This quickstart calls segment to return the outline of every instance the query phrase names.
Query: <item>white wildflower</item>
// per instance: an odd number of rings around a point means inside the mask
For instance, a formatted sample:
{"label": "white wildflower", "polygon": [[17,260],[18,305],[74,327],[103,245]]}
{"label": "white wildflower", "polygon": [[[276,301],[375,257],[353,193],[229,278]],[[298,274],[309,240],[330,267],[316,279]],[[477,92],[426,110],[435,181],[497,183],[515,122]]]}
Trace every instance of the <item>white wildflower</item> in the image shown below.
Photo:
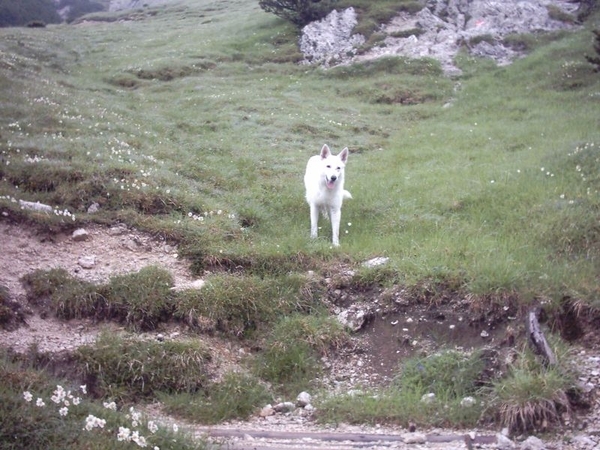
{"label": "white wildflower", "polygon": [[33,396],[29,391],[25,391],[24,393],[23,391],[23,396],[26,402],[31,402],[33,398]]}
{"label": "white wildflower", "polygon": [[131,432],[129,428],[123,427],[119,427],[119,430],[117,436],[118,441],[124,441],[128,442],[131,441]]}
{"label": "white wildflower", "polygon": [[38,398],[36,402],[36,406],[40,407],[44,407],[45,405],[45,403],[42,398]]}

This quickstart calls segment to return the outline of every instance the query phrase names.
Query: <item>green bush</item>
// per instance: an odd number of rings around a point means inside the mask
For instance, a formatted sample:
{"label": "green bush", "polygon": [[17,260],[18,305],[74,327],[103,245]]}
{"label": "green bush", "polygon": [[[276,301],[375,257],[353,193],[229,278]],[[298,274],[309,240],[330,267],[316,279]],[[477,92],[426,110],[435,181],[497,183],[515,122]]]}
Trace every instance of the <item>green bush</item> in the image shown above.
{"label": "green bush", "polygon": [[272,13],[300,27],[305,25],[311,22],[322,18],[332,11],[337,0],[259,0],[259,5],[264,11]]}

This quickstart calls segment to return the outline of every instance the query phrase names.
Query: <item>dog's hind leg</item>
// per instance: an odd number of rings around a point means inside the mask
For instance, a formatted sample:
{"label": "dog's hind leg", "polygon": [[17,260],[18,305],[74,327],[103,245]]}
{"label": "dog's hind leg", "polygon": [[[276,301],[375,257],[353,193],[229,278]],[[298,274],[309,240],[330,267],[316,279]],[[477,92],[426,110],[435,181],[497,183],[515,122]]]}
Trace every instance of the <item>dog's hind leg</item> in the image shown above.
{"label": "dog's hind leg", "polygon": [[334,246],[339,246],[339,232],[341,217],[341,208],[330,208],[330,216],[332,228],[332,242]]}
{"label": "dog's hind leg", "polygon": [[318,223],[319,215],[320,211],[318,206],[314,204],[310,204],[310,212],[311,228],[311,232],[310,234],[311,238],[317,238],[318,234]]}

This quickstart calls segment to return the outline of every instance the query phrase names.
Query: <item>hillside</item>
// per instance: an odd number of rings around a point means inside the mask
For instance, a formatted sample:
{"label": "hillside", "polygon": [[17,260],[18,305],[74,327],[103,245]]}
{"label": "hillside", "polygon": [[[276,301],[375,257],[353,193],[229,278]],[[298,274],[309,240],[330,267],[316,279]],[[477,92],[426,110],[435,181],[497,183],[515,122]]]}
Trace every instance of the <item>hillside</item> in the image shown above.
{"label": "hillside", "polygon": [[[152,433],[149,421],[186,423],[200,434],[207,426],[276,431],[350,429],[376,431],[376,423],[401,445],[421,432],[429,446],[436,432],[461,438],[474,431],[498,445],[503,427],[513,442],[534,435],[574,449],[598,444],[598,375],[600,166],[598,122],[600,79],[587,60],[600,19],[596,11],[575,27],[489,38],[491,42],[519,50],[519,57],[504,65],[470,51],[478,42],[457,46],[451,74],[433,57],[410,58],[391,49],[407,36],[391,25],[370,34],[352,62],[325,67],[303,63],[298,30],[248,0],[189,0],[128,10],[96,12],[70,25],[0,29],[0,341],[3,347],[0,440],[21,449],[18,438],[27,435],[29,448],[113,448],[129,429],[160,448],[211,448],[204,440],[192,440],[170,427]],[[350,147],[345,183],[354,198],[343,203],[340,248],[331,246],[328,222],[323,222],[317,239],[309,239],[309,219],[302,180],[307,160],[326,143],[336,152]],[[356,2],[358,30],[385,16],[393,26],[399,20],[391,2]],[[556,360],[535,352],[529,340],[534,317]],[[302,390],[311,394],[310,407],[294,404]],[[148,415],[133,427],[130,406]],[[78,407],[55,384],[81,396]]]}

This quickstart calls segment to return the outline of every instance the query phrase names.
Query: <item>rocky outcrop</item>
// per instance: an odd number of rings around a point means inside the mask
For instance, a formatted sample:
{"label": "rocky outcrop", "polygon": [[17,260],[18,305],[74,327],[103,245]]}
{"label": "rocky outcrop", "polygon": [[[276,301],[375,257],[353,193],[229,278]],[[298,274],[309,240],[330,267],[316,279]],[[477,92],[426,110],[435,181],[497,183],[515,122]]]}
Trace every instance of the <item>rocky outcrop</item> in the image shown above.
{"label": "rocky outcrop", "polygon": [[346,60],[354,55],[358,47],[363,44],[365,40],[364,36],[352,32],[357,23],[357,18],[355,10],[351,7],[341,12],[334,10],[322,20],[317,21],[305,26],[302,31],[302,35],[300,39],[300,49],[305,57],[305,62],[322,64],[327,66],[334,62],[338,62]]}
{"label": "rocky outcrop", "polygon": [[554,19],[551,10],[574,14],[579,3],[562,0],[507,0],[501,1],[479,0],[429,0],[424,8],[414,15],[402,13],[387,24],[382,25],[381,30],[386,36],[382,44],[361,55],[356,55],[356,45],[362,45],[362,36],[351,33],[356,23],[354,11],[334,12],[318,23],[311,24],[304,28],[300,46],[308,61],[327,65],[333,61],[347,63],[387,56],[402,56],[418,58],[429,57],[439,60],[447,74],[460,73],[453,61],[460,48],[466,47],[472,55],[492,58],[499,64],[507,64],[520,55],[517,51],[503,44],[502,39],[509,34],[559,30],[573,28],[574,24]]}

